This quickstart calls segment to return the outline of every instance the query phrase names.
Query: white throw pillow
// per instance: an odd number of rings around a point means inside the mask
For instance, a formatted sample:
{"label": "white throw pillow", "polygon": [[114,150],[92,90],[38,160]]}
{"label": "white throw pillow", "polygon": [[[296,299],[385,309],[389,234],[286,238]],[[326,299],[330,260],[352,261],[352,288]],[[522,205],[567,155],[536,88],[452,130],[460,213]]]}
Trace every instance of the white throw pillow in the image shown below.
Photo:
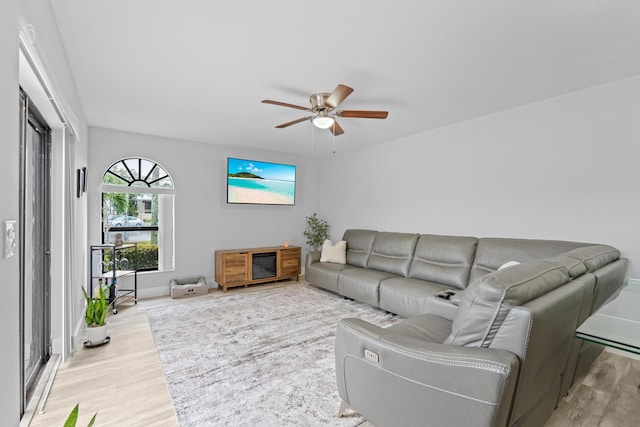
{"label": "white throw pillow", "polygon": [[331,241],[327,239],[323,244],[322,247],[320,262],[329,262],[341,264],[346,264],[346,241],[343,240],[333,245]]}
{"label": "white throw pillow", "polygon": [[509,267],[513,266],[518,265],[521,263],[517,261],[508,261],[498,268],[498,270],[500,270]]}

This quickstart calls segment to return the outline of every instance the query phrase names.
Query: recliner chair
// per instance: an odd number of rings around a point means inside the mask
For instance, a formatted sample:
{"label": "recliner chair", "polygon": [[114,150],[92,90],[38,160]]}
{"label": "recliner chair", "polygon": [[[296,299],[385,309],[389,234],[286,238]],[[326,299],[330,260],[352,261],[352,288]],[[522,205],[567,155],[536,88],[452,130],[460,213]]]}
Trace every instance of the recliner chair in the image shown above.
{"label": "recliner chair", "polygon": [[541,426],[547,420],[561,396],[563,377],[574,343],[574,332],[585,311],[580,308],[586,296],[594,293],[593,277],[582,262],[568,257],[533,261],[500,270],[474,280],[462,294],[459,305],[450,318],[429,314],[416,316],[384,329],[358,319],[343,319],[338,326],[335,351],[338,392],[343,401],[378,427],[391,426]]}

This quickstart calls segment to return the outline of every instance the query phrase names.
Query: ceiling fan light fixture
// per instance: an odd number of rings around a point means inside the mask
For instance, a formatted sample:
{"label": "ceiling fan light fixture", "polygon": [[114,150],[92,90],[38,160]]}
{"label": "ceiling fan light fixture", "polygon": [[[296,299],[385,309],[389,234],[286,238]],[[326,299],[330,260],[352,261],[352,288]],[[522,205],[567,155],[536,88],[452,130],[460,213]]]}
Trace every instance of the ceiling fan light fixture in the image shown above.
{"label": "ceiling fan light fixture", "polygon": [[313,124],[317,127],[321,129],[327,129],[334,125],[335,119],[327,114],[326,112],[320,112],[317,116],[312,119]]}
{"label": "ceiling fan light fixture", "polygon": [[354,110],[337,110],[337,107],[353,92],[353,88],[340,84],[331,93],[321,92],[312,94],[309,99],[312,108],[302,106],[268,99],[262,100],[263,103],[271,104],[306,111],[316,115],[308,115],[305,117],[275,126],[277,129],[285,128],[298,123],[310,121],[317,128],[329,130],[335,137],[344,134],[344,131],[336,119],[337,117],[354,118],[383,119],[387,118],[388,112],[384,111]]}

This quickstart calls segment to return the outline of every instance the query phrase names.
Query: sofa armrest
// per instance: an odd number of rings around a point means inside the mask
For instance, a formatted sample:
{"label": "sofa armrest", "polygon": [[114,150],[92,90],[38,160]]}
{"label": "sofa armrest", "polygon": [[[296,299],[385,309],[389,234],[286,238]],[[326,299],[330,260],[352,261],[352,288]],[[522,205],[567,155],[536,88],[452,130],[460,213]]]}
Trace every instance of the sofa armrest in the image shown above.
{"label": "sofa armrest", "polygon": [[338,392],[342,400],[378,427],[395,424],[401,418],[405,425],[422,425],[427,418],[432,425],[480,426],[506,425],[519,368],[519,359],[513,354],[503,350],[452,346],[420,340],[391,332],[359,319],[342,319],[338,325],[335,349]]}
{"label": "sofa armrest", "polygon": [[432,314],[441,317],[450,321],[453,321],[458,308],[458,304],[451,299],[445,299],[435,296],[430,296],[426,298],[424,307],[425,313]]}
{"label": "sofa armrest", "polygon": [[319,251],[311,251],[307,252],[306,257],[305,268],[309,266],[314,263],[319,262],[321,257],[321,252]]}

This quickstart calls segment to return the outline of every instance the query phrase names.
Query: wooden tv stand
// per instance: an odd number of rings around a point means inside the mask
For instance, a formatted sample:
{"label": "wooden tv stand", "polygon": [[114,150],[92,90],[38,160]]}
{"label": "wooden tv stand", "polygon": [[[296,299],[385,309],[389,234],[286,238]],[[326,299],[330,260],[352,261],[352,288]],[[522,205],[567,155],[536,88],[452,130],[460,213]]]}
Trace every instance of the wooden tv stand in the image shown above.
{"label": "wooden tv stand", "polygon": [[215,280],[225,293],[228,288],[242,286],[246,287],[253,284],[272,282],[287,279],[292,279],[297,281],[301,272],[301,248],[297,246],[276,246],[267,247],[225,250],[215,250]]}

